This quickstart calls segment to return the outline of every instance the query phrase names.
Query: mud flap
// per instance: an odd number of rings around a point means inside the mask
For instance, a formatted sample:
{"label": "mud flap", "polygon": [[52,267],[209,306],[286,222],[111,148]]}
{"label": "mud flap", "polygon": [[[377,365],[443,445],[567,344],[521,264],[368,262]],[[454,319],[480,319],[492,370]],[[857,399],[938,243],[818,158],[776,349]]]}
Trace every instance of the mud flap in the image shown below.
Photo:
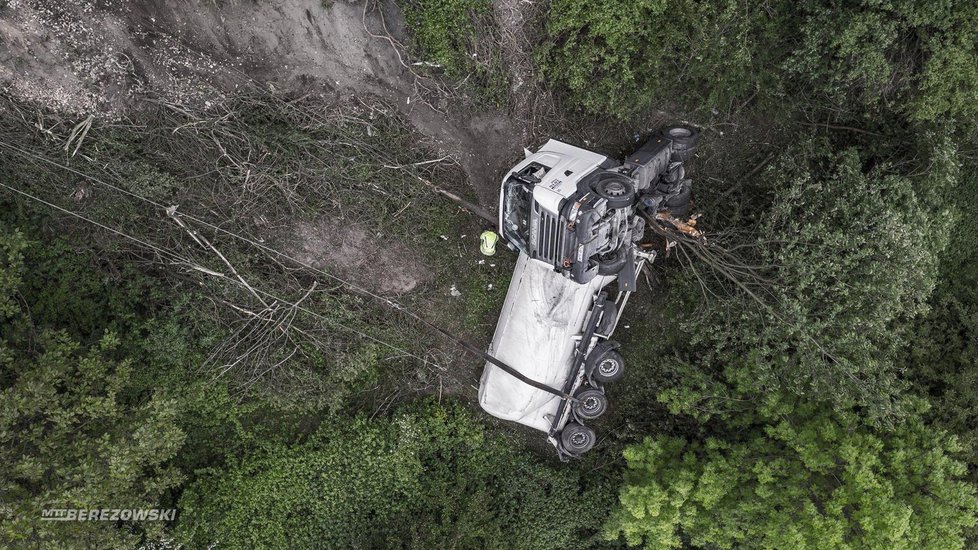
{"label": "mud flap", "polygon": [[635,258],[635,245],[627,247],[626,256],[626,260],[624,266],[618,275],[618,283],[619,291],[624,292],[634,292],[637,288],[637,272]]}

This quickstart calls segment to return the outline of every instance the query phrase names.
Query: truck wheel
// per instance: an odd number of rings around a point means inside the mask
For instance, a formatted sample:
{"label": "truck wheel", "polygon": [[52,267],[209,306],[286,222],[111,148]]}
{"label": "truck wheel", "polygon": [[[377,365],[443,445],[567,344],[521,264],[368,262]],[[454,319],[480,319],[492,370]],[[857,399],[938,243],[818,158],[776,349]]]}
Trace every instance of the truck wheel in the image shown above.
{"label": "truck wheel", "polygon": [[671,197],[667,197],[664,203],[665,207],[673,207],[688,204],[691,198],[692,188],[692,180],[684,180],[677,194]]}
{"label": "truck wheel", "polygon": [[597,418],[604,414],[608,408],[608,402],[607,398],[602,391],[594,388],[585,388],[577,392],[574,397],[579,400],[574,404],[574,411],[578,418],[586,420],[592,420]]}
{"label": "truck wheel", "polygon": [[609,256],[601,256],[597,257],[598,271],[598,275],[614,275],[620,272],[624,267],[629,255],[625,252],[624,247],[621,247]]}
{"label": "truck wheel", "polygon": [[596,436],[594,431],[588,427],[574,422],[569,422],[564,428],[561,433],[561,443],[565,450],[574,455],[580,455],[590,450],[594,445],[596,441]]}
{"label": "truck wheel", "polygon": [[691,158],[696,149],[700,133],[698,129],[694,127],[686,125],[677,125],[664,128],[661,135],[672,141],[672,151],[671,160],[679,162],[684,162]]}
{"label": "truck wheel", "polygon": [[690,209],[691,189],[691,182],[687,180],[684,183],[678,194],[667,199],[664,204],[673,218],[681,219],[686,217]]}
{"label": "truck wheel", "polygon": [[626,208],[630,207],[635,203],[636,194],[634,186],[630,179],[620,174],[610,172],[606,172],[598,175],[597,181],[592,184],[592,189],[598,196],[607,200],[608,207],[613,209]]}
{"label": "truck wheel", "polygon": [[624,358],[616,351],[609,349],[596,358],[592,374],[592,379],[597,382],[604,384],[615,382],[621,379],[624,374]]}
{"label": "truck wheel", "polygon": [[673,184],[681,182],[685,176],[685,170],[683,164],[678,162],[673,164],[663,176],[664,181],[669,184]]}

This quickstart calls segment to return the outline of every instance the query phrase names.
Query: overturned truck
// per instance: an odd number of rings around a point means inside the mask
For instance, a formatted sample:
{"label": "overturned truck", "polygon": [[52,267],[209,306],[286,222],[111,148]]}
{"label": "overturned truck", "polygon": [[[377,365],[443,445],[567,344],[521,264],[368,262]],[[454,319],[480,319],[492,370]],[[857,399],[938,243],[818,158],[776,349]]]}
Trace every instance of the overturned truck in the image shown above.
{"label": "overturned truck", "polygon": [[637,288],[637,276],[646,262],[654,261],[655,252],[644,252],[638,245],[645,232],[644,210],[650,217],[683,218],[688,214],[692,182],[685,177],[684,163],[694,154],[700,132],[693,127],[682,125],[663,128],[623,162],[552,139],[509,171],[503,181],[500,196],[499,232],[508,246],[520,254],[496,328],[479,389],[480,406],[493,416],[544,431],[563,461],[578,456],[594,447],[597,434],[586,424],[602,415],[608,408],[606,388],[623,377],[625,364],[613,336],[629,296]]}

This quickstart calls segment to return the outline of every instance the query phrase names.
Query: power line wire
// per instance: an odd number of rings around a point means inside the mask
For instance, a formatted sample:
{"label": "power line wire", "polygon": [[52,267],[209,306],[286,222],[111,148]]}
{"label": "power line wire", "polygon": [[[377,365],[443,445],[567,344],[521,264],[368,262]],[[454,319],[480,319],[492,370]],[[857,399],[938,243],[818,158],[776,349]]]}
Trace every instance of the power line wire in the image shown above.
{"label": "power line wire", "polygon": [[420,316],[396,301],[381,296],[303,261],[229,230],[188,214],[179,213],[163,204],[107,182],[83,172],[0,141],[0,145],[27,157],[43,161],[157,207],[172,216],[178,215],[245,242],[265,251],[272,253],[328,277],[357,292],[371,297],[423,324],[470,353],[485,360],[526,384],[551,394],[570,399],[573,397],[560,390],[527,377],[512,367],[504,363],[477,346]]}
{"label": "power line wire", "polygon": [[[222,274],[194,264],[178,254],[111,227],[16,188],[0,182],[0,186],[20,195],[38,202],[81,220],[85,221],[117,235],[138,243],[161,254],[212,276],[218,277],[224,280],[244,288],[244,284]],[[331,326],[337,326],[410,357],[417,359],[426,364],[438,365],[428,360],[395,345],[382,340],[349,326],[339,324],[317,312],[308,308],[297,302],[290,302],[262,289],[251,287],[250,289],[270,299],[292,307],[325,321]]]}
{"label": "power line wire", "polygon": [[[325,271],[297,258],[237,233],[224,228],[192,215],[174,211],[174,215],[185,218],[250,244],[265,251],[291,261],[296,264],[330,278],[359,293],[364,294],[380,301],[395,309],[402,311],[421,322],[426,322],[421,318],[399,303],[370,291],[331,273]],[[27,157],[42,161],[80,176],[157,207],[167,213],[168,206],[131,191],[107,182],[101,179],[68,166],[29,152],[7,143],[0,141],[0,145]]]}

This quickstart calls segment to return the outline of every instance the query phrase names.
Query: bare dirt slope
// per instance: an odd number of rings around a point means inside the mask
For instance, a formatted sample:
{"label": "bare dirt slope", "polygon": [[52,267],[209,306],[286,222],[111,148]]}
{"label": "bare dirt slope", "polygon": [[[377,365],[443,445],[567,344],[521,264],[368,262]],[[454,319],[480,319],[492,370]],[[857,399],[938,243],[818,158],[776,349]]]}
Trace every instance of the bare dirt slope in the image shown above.
{"label": "bare dirt slope", "polygon": [[395,241],[381,243],[361,227],[342,224],[327,217],[317,223],[300,223],[297,228],[297,241],[292,247],[291,255],[304,263],[319,269],[326,268],[362,287],[368,288],[375,292],[400,295],[411,291],[429,275],[409,251]]}
{"label": "bare dirt slope", "polygon": [[350,99],[370,95],[389,101],[441,152],[452,156],[462,165],[482,205],[492,208],[499,174],[518,154],[522,145],[519,132],[504,113],[474,110],[471,103],[441,96],[433,82],[416,74],[402,46],[407,40],[400,12],[390,0],[373,3],[336,1],[324,3],[313,0],[281,0],[277,2],[116,0],[11,0],[0,12],[0,85],[15,95],[66,111],[99,116],[119,116],[148,99],[206,106],[240,90],[257,87]]}

